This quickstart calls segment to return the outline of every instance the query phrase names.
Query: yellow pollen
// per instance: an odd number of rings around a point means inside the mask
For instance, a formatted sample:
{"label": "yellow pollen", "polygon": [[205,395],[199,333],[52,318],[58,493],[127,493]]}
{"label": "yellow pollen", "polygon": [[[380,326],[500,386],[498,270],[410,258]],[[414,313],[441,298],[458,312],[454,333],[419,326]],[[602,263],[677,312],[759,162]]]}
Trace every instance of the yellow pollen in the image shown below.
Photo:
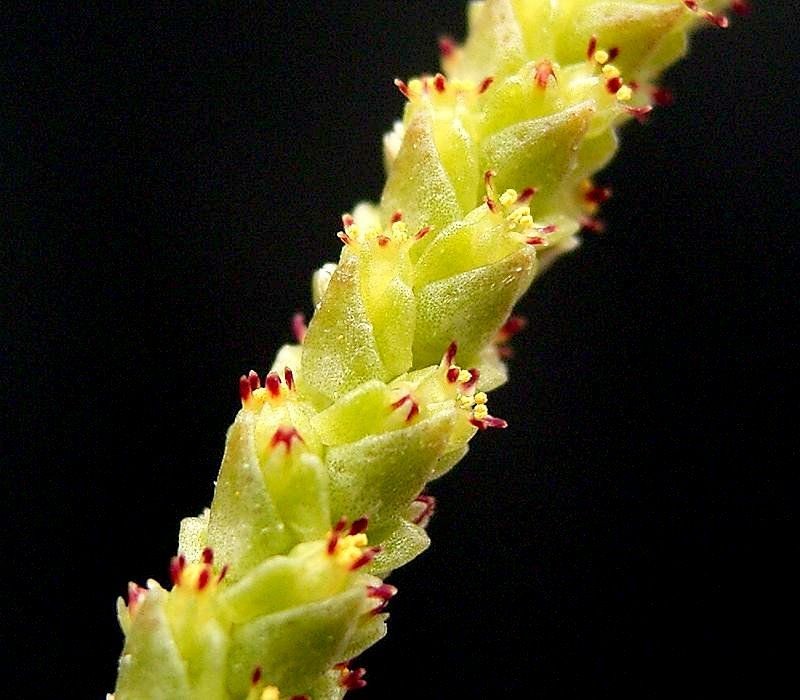
{"label": "yellow pollen", "polygon": [[602,67],[602,72],[605,77],[609,79],[618,78],[621,74],[618,68],[612,64],[607,64]]}
{"label": "yellow pollen", "polygon": [[484,404],[477,404],[474,409],[473,414],[476,419],[481,420],[485,418],[489,415],[488,411],[488,407]]}
{"label": "yellow pollen", "polygon": [[260,697],[260,700],[279,700],[280,696],[279,691],[275,686],[268,686],[264,688]]}
{"label": "yellow pollen", "polygon": [[597,63],[601,65],[605,64],[609,59],[609,55],[607,51],[601,50],[597,50],[594,54],[594,58]]}
{"label": "yellow pollen", "polygon": [[524,229],[528,228],[532,226],[534,222],[532,216],[529,215],[525,215],[521,217],[518,222],[518,225]]}
{"label": "yellow pollen", "polygon": [[484,392],[479,392],[474,396],[474,400],[476,404],[486,404],[488,400],[488,395]]}
{"label": "yellow pollen", "polygon": [[367,534],[363,533],[341,537],[340,536],[333,554],[337,563],[346,568],[348,568],[357,560],[362,556],[362,548],[368,544]]}
{"label": "yellow pollen", "polygon": [[633,95],[632,90],[628,85],[624,85],[619,88],[616,95],[617,100],[623,102],[629,101]]}
{"label": "yellow pollen", "polygon": [[472,377],[471,373],[467,370],[462,369],[459,373],[458,378],[458,382],[463,383],[469,381]]}
{"label": "yellow pollen", "polygon": [[500,197],[500,203],[504,206],[509,206],[515,202],[518,197],[518,193],[513,189],[507,189]]}

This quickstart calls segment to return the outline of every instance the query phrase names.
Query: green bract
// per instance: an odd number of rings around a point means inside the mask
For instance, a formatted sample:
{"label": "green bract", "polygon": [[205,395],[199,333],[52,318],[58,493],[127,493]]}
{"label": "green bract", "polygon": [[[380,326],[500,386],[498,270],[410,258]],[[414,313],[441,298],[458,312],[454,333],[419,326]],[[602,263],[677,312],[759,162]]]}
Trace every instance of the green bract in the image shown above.
{"label": "green bract", "polygon": [[240,380],[242,408],[230,429],[213,502],[201,516],[183,519],[170,591],[151,581],[143,588],[131,583],[127,604],[119,602],[119,617],[125,636],[115,699],[337,698],[364,684],[362,669],[349,670],[348,661],[386,634],[384,607],[396,590],[380,579],[419,554],[429,543],[424,527],[433,510],[434,500],[423,493],[427,483],[453,467],[467,453],[468,443],[478,430],[506,425],[488,413],[486,392],[505,382],[504,344],[518,325],[509,313],[541,269],[575,244],[578,229],[597,225],[592,216],[609,193],[589,180],[616,152],[616,127],[650,112],[656,75],[684,52],[687,32],[701,20],[724,26],[718,11],[728,3],[672,0],[489,0],[469,4],[469,36],[463,46],[442,42],[443,72],[396,84],[407,100],[404,117],[383,140],[388,179],[378,204],[362,203],[343,217],[342,252],[338,265],[328,264],[314,276],[315,313],[307,330],[298,323],[298,343],[281,349],[270,373],[263,378],[252,372]]}

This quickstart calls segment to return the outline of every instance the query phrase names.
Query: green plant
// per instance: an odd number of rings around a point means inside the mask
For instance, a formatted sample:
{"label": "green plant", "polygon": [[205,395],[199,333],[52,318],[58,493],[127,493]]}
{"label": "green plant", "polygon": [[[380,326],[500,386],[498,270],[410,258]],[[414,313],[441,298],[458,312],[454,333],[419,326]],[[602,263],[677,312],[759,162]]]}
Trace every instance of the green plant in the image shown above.
{"label": "green plant", "polygon": [[575,0],[492,0],[470,4],[470,35],[462,48],[443,40],[443,73],[396,84],[408,101],[403,119],[384,140],[388,179],[379,205],[362,203],[343,219],[341,259],[313,275],[316,310],[308,328],[297,318],[297,344],[282,348],[266,378],[252,372],[240,380],[242,408],[230,430],[213,503],[202,515],[182,521],[178,556],[172,562],[172,588],[131,585],[127,604],[118,604],[125,639],[116,698],[339,697],[363,684],[362,672],[345,664],[385,634],[385,606],[395,589],[382,579],[427,548],[426,526],[434,500],[423,493],[427,482],[450,470],[466,453],[468,442],[479,430],[506,426],[488,412],[487,393],[506,381],[505,345],[519,324],[510,311],[541,269],[575,245],[578,230],[600,226],[593,214],[609,193],[589,180],[616,152],[616,128],[631,117],[641,119],[666,95],[654,85],[659,73],[684,53],[688,31],[702,21],[724,27],[723,2]]}

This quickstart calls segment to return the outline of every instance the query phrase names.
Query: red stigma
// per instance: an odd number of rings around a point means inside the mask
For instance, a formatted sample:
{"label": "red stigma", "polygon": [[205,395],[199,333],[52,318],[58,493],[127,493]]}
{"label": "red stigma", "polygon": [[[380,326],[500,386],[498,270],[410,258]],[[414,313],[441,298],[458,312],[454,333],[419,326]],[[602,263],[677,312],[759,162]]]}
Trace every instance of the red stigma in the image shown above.
{"label": "red stigma", "polygon": [[186,565],[185,555],[180,555],[172,558],[170,562],[169,572],[171,581],[173,585],[179,585],[180,583],[181,575]]}
{"label": "red stigma", "polygon": [[588,43],[587,50],[587,59],[592,60],[596,51],[597,47],[597,37],[593,35],[590,39]]}
{"label": "red stigma", "polygon": [[265,377],[265,386],[273,398],[276,398],[280,396],[281,379],[277,372],[272,371]]}
{"label": "red stigma", "polygon": [[291,325],[292,331],[297,343],[301,344],[303,341],[307,332],[307,327],[305,315],[301,312],[296,312],[292,318]]}
{"label": "red stigma", "polygon": [[481,430],[485,430],[489,428],[503,429],[507,428],[508,424],[505,420],[492,416],[488,416],[482,419],[473,418],[469,419],[471,424]]}
{"label": "red stigma", "polygon": [[497,175],[496,171],[490,169],[485,171],[484,176],[484,183],[487,188],[491,187],[493,178]]}
{"label": "red stigma", "polygon": [[501,330],[509,337],[513,337],[527,326],[527,320],[524,316],[518,315],[513,315],[507,319]]}
{"label": "red stigma", "polygon": [[445,77],[441,73],[437,73],[433,80],[434,86],[437,92],[441,93],[445,92],[446,88],[446,82]]}
{"label": "red stigma", "polygon": [[247,376],[242,375],[239,380],[239,392],[240,398],[243,403],[247,401],[250,397],[252,393],[251,385],[249,380]]}
{"label": "red stigma", "polygon": [[606,88],[610,94],[616,94],[623,85],[623,81],[621,77],[614,77],[606,81]]}
{"label": "red stigma", "polygon": [[558,230],[558,226],[554,224],[548,224],[548,225],[537,227],[537,229],[541,234],[546,235],[552,234]]}
{"label": "red stigma", "polygon": [[637,107],[625,106],[624,109],[640,123],[645,123],[653,108],[650,104]]}
{"label": "red stigma", "polygon": [[494,80],[494,76],[486,76],[480,84],[478,90],[478,94],[482,94],[487,91],[489,87],[493,84]]}
{"label": "red stigma", "polygon": [[662,87],[656,87],[651,92],[652,99],[657,106],[664,107],[671,106],[675,102],[674,94],[669,89]]}
{"label": "red stigma", "polygon": [[391,240],[388,236],[382,234],[376,237],[376,239],[380,247],[385,247],[389,244]]}
{"label": "red stigma", "polygon": [[355,571],[369,564],[381,550],[381,548],[376,546],[377,547],[371,547],[367,549],[351,564],[349,568],[351,571]]}
{"label": "red stigma", "polygon": [[736,14],[740,16],[747,16],[752,12],[752,7],[748,1],[744,0],[733,0],[731,7]]}
{"label": "red stigma", "polygon": [[408,87],[406,83],[399,79],[395,79],[394,84],[398,89],[403,96],[410,100],[411,98],[410,93]]}
{"label": "red stigma", "polygon": [[395,410],[407,403],[411,404],[406,417],[406,422],[410,422],[419,412],[419,408],[418,404],[409,393],[391,404],[391,408]]}
{"label": "red stigma", "polygon": [[260,681],[262,677],[262,670],[261,666],[256,666],[252,673],[251,678],[251,685],[256,686]]}
{"label": "red stigma", "polygon": [[198,591],[204,590],[207,586],[210,580],[211,572],[209,568],[203,568],[198,577],[197,583],[197,587]]}
{"label": "red stigma", "polygon": [[402,211],[398,210],[392,214],[390,219],[390,223],[393,224],[397,222],[402,221],[403,217],[403,215]]}
{"label": "red stigma", "polygon": [[456,341],[452,341],[448,347],[443,358],[446,365],[449,366],[453,361],[457,353],[457,345]]}
{"label": "red stigma", "polygon": [[502,342],[509,340],[527,326],[527,320],[524,316],[518,315],[511,315],[506,321],[500,329],[498,335],[498,339]]}
{"label": "red stigma", "polygon": [[352,243],[352,239],[347,235],[347,233],[341,231],[337,233],[337,237],[346,245],[350,245]]}
{"label": "red stigma", "polygon": [[349,529],[349,535],[354,535],[359,534],[367,530],[369,521],[367,517],[361,517],[352,523]]}
{"label": "red stigma", "polygon": [[547,87],[551,77],[555,78],[555,73],[551,61],[544,59],[535,64],[535,80],[538,87],[543,89]]}
{"label": "red stigma", "polygon": [[287,387],[291,392],[295,387],[295,383],[293,373],[291,369],[288,366],[284,368],[284,377]]}
{"label": "red stigma", "polygon": [[131,615],[134,615],[139,605],[146,595],[147,589],[144,588],[133,582],[129,582],[127,594],[128,608]]}
{"label": "red stigma", "polygon": [[418,511],[411,521],[421,527],[426,527],[431,517],[434,515],[436,506],[436,499],[432,496],[425,494],[420,494],[415,500],[412,505]]}
{"label": "red stigma", "polygon": [[432,230],[432,226],[425,226],[418,231],[414,236],[414,240],[420,240]]}
{"label": "red stigma", "polygon": [[699,4],[696,0],[683,0],[683,4],[691,11],[697,13],[701,13],[704,18],[716,26],[724,29],[728,27],[729,23],[727,17],[723,15],[716,15],[709,11],[700,9]]}
{"label": "red stigma", "polygon": [[603,221],[597,218],[591,217],[581,217],[579,221],[583,229],[596,234],[602,234],[605,230],[605,225]]}
{"label": "red stigma", "polygon": [[620,49],[617,47],[613,47],[608,50],[609,61],[613,61],[614,60],[618,57],[620,53]]}
{"label": "red stigma", "polygon": [[336,532],[332,532],[327,541],[326,550],[329,555],[333,555],[336,549],[339,539],[339,534]]}
{"label": "red stigma", "polygon": [[341,218],[344,228],[348,228],[354,224],[354,217],[348,213],[344,213]]}
{"label": "red stigma", "polygon": [[365,687],[367,684],[363,678],[367,671],[363,668],[349,669],[346,664],[337,664],[334,668],[338,669],[341,675],[339,682],[341,687],[347,690],[355,690]]}
{"label": "red stigma", "polygon": [[383,584],[376,586],[367,586],[367,597],[379,599],[380,603],[371,611],[373,615],[379,614],[385,610],[390,599],[395,596],[397,592],[397,588],[389,584]]}
{"label": "red stigma", "polygon": [[273,435],[270,442],[270,446],[274,448],[279,444],[285,444],[287,451],[291,450],[293,440],[297,439],[302,442],[304,442],[298,431],[293,426],[279,426]]}
{"label": "red stigma", "polygon": [[594,186],[584,194],[585,201],[596,204],[603,204],[611,198],[612,194],[611,188],[607,187],[602,187]]}
{"label": "red stigma", "polygon": [[530,245],[543,245],[545,242],[543,238],[539,236],[533,236],[526,239],[526,243]]}
{"label": "red stigma", "polygon": [[213,564],[214,557],[214,553],[212,547],[205,547],[202,552],[201,557],[204,564],[209,565]]}
{"label": "red stigma", "polygon": [[444,36],[439,37],[438,42],[439,51],[442,58],[449,58],[456,52],[457,45],[451,36]]}
{"label": "red stigma", "polygon": [[389,584],[385,584],[385,583],[378,586],[367,586],[368,597],[377,598],[385,601],[391,599],[397,592],[397,588]]}
{"label": "red stigma", "polygon": [[471,376],[469,380],[465,381],[462,385],[463,389],[466,390],[472,389],[477,383],[480,377],[480,370],[476,368],[472,368],[468,370]]}
{"label": "red stigma", "polygon": [[326,550],[329,555],[333,555],[339,540],[340,535],[346,527],[347,523],[345,516],[342,516],[332,529],[327,541]]}
{"label": "red stigma", "polygon": [[489,209],[493,213],[497,213],[498,209],[496,204],[494,200],[488,196],[484,196],[484,201]]}
{"label": "red stigma", "polygon": [[449,383],[455,383],[457,380],[461,370],[457,367],[452,367],[448,369],[446,374],[446,378]]}
{"label": "red stigma", "polygon": [[516,201],[517,204],[523,204],[529,201],[537,192],[537,188],[529,186],[522,190],[518,197]]}
{"label": "red stigma", "polygon": [[248,379],[250,384],[251,391],[255,391],[256,389],[260,388],[261,384],[259,376],[254,370],[250,370],[248,375]]}
{"label": "red stigma", "polygon": [[225,577],[226,576],[229,569],[229,565],[225,564],[222,568],[218,576],[217,581],[217,582],[221,582]]}
{"label": "red stigma", "polygon": [[729,25],[729,21],[726,15],[716,15],[710,12],[705,12],[704,17],[710,22],[718,27],[722,29],[726,29]]}

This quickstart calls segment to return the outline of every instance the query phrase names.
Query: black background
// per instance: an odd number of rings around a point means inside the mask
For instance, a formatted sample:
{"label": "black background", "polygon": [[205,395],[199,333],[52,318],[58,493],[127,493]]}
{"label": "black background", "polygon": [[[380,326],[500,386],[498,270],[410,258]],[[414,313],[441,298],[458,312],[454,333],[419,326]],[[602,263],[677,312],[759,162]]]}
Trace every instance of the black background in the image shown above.
{"label": "black background", "polygon": [[[226,428],[238,408],[237,377],[251,366],[263,371],[289,334],[288,320],[295,309],[310,311],[308,279],[313,268],[338,256],[338,216],[360,198],[377,198],[383,181],[379,140],[403,106],[390,80],[436,68],[439,31],[463,35],[462,2],[270,3],[190,10],[29,9],[5,21],[2,112],[3,257],[4,495],[4,682],[27,698],[58,692],[88,698],[112,689],[121,642],[112,607],[130,579],[165,578],[180,517],[199,512],[210,500]],[[531,326],[517,341],[512,382],[492,398],[493,412],[510,419],[510,429],[477,436],[469,459],[430,489],[440,499],[429,552],[396,575],[389,636],[363,658],[371,685],[359,697],[546,697],[659,696],[718,697],[731,690],[769,691],[787,677],[796,646],[793,512],[796,490],[785,469],[796,447],[796,382],[790,350],[794,348],[797,172],[790,145],[796,126],[796,19],[789,3],[764,3],[745,21],[695,37],[691,58],[668,74],[678,104],[626,129],[618,159],[598,180],[616,190],[604,213],[609,230],[557,264],[520,305]]]}

